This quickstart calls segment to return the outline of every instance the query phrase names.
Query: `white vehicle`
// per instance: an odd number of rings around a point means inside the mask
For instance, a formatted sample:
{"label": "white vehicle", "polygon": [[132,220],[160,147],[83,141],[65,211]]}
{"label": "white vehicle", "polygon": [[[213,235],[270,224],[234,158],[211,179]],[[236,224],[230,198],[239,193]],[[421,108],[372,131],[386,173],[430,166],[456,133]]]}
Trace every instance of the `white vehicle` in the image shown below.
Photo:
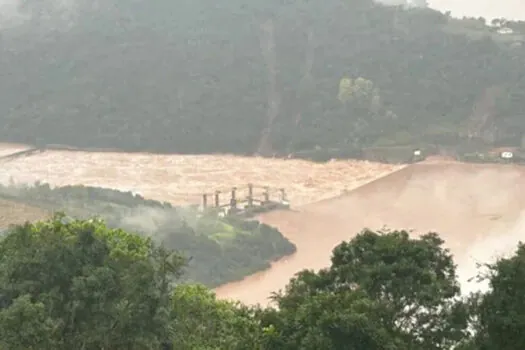
{"label": "white vehicle", "polygon": [[511,152],[505,151],[507,152],[501,152],[501,158],[506,159],[512,159],[513,157],[513,153]]}

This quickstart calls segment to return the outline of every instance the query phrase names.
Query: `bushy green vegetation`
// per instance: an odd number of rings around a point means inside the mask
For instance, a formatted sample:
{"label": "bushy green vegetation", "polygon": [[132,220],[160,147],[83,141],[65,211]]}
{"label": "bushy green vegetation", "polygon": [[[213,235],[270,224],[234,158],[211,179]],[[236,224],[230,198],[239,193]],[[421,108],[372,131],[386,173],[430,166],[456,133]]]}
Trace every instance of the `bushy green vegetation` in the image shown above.
{"label": "bushy green vegetation", "polygon": [[[9,78],[0,80],[0,137],[4,140],[42,144],[66,144],[84,147],[115,147],[123,149],[187,153],[211,153],[216,152],[280,154],[320,149],[337,149],[340,156],[356,156],[360,147],[435,143],[453,146],[464,142],[469,134],[488,144],[520,144],[525,127],[522,108],[525,95],[525,52],[523,23],[495,23],[515,30],[512,35],[498,33],[497,28],[488,27],[483,19],[455,19],[430,9],[405,9],[380,5],[370,0],[283,1],[279,0],[233,0],[212,5],[207,1],[106,1],[95,6],[92,1],[77,0],[70,12],[54,8],[55,1],[24,1],[20,11],[32,18],[2,30],[0,75]],[[350,85],[340,84],[345,77],[350,79]]]}
{"label": "bushy green vegetation", "polygon": [[219,218],[214,215],[203,214],[194,209],[182,207],[174,207],[169,204],[145,199],[139,195],[109,189],[84,186],[69,186],[53,188],[46,184],[35,184],[34,186],[16,187],[8,187],[0,186],[0,196],[42,208],[51,212],[62,211],[75,218],[88,218],[96,215],[104,220],[111,228],[120,228],[152,237],[156,242],[160,242],[168,249],[177,249],[179,253],[191,259],[184,276],[186,280],[202,283],[208,286],[216,286],[229,281],[236,280],[268,267],[271,261],[294,252],[296,247],[281,235],[278,230],[255,220],[242,220],[231,217]]}
{"label": "bushy green vegetation", "polygon": [[524,332],[525,309],[523,305],[525,266],[525,247],[520,244],[514,255],[487,265],[480,278],[490,281],[490,290],[462,297],[453,258],[437,234],[431,233],[412,239],[406,231],[376,232],[365,230],[348,242],[343,242],[333,250],[330,267],[317,271],[302,271],[291,280],[285,290],[272,296],[277,307],[260,308],[216,299],[214,293],[200,285],[179,283],[185,260],[175,252],[159,247],[149,238],[106,227],[101,220],[67,220],[62,216],[56,216],[50,221],[13,227],[0,241],[0,350],[120,349],[241,350],[316,350],[320,349],[415,350],[449,349],[476,350],[522,349],[525,345]]}

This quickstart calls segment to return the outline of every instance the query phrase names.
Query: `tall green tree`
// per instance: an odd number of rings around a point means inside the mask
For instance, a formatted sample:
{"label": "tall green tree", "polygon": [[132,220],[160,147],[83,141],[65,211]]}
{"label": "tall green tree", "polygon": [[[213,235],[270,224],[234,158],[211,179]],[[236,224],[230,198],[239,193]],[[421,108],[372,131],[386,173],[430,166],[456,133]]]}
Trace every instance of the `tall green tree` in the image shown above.
{"label": "tall green tree", "polygon": [[489,291],[482,295],[481,294],[477,312],[476,335],[475,344],[479,350],[505,350],[525,348],[525,245],[520,243],[515,253],[510,257],[500,259],[494,263],[484,265],[488,269],[482,277],[489,281]]}
{"label": "tall green tree", "polygon": [[381,301],[372,299],[362,291],[350,289],[336,293],[329,291],[319,291],[313,294],[307,294],[295,298],[294,304],[284,305],[277,310],[266,309],[261,312],[259,316],[267,330],[265,337],[267,349],[300,349],[305,350],[326,349],[357,350],[361,349],[380,350],[399,350],[407,348],[407,344],[400,335],[393,331],[383,320],[393,318],[392,309]]}
{"label": "tall green tree", "polygon": [[263,339],[264,334],[263,329],[251,309],[238,303],[216,299],[215,294],[204,286],[196,284],[178,285],[173,291],[172,304],[172,318],[173,342],[178,350],[215,350],[228,349],[235,350],[254,349],[252,350],[263,349],[264,344]]}
{"label": "tall green tree", "polygon": [[178,277],[185,262],[181,257],[155,246],[150,239],[115,229],[108,229],[101,220],[69,220],[63,215],[57,215],[49,221],[14,227],[0,241],[0,294],[3,306],[0,311],[0,348],[13,350],[36,349],[158,349],[162,343],[171,337],[170,326],[170,294],[173,281]]}
{"label": "tall green tree", "polygon": [[[392,339],[400,339],[406,348],[415,349],[448,349],[465,337],[468,317],[467,308],[460,300],[460,289],[456,276],[455,267],[450,252],[442,246],[444,242],[433,232],[417,238],[410,238],[408,231],[377,232],[365,230],[350,241],[342,243],[333,250],[331,267],[318,272],[304,271],[292,280],[284,292],[274,296],[281,310],[298,310],[312,302],[313,298],[331,298],[336,306],[338,298],[349,298],[349,294],[360,292],[371,301],[367,305],[374,305],[373,309],[383,310],[382,316],[374,318],[379,326],[389,333],[393,344],[399,344]],[[340,306],[333,311],[344,310],[339,299]],[[334,349],[344,348],[335,345]]]}

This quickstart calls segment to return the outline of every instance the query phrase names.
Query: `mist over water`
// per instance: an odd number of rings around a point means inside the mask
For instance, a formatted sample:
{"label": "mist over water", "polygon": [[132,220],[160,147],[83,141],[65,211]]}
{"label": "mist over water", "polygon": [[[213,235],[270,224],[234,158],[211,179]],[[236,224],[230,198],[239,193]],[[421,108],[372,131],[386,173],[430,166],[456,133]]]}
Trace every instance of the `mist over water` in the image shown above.
{"label": "mist over water", "polygon": [[525,210],[520,213],[518,218],[514,224],[495,230],[487,235],[483,239],[476,241],[466,249],[466,252],[460,260],[456,258],[458,266],[458,274],[463,294],[479,291],[483,292],[488,290],[489,286],[487,281],[478,282],[475,278],[479,272],[484,272],[484,269],[478,264],[494,263],[499,259],[506,258],[512,255],[517,248],[517,243],[521,241],[525,241]]}

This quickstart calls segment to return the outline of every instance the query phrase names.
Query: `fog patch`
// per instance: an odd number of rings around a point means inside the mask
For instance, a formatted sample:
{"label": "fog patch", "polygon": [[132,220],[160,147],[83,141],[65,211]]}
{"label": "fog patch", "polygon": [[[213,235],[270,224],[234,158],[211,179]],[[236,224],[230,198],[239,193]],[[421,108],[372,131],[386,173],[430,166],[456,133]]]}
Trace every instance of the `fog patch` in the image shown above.
{"label": "fog patch", "polygon": [[489,281],[478,281],[475,277],[481,272],[487,271],[479,265],[496,262],[498,259],[507,258],[513,255],[517,248],[518,243],[525,240],[525,211],[522,210],[517,221],[513,225],[493,231],[485,238],[475,242],[468,248],[464,258],[458,260],[458,274],[463,294],[467,295],[472,292],[485,292],[489,290]]}
{"label": "fog patch", "polygon": [[413,7],[422,8],[426,8],[429,6],[427,0],[374,0],[378,3],[388,6],[402,6],[408,8],[415,8]]}
{"label": "fog patch", "polygon": [[34,29],[51,29],[55,31],[68,31],[77,21],[82,12],[83,2],[79,0],[0,0],[0,30],[16,28],[25,25],[29,25]]}

